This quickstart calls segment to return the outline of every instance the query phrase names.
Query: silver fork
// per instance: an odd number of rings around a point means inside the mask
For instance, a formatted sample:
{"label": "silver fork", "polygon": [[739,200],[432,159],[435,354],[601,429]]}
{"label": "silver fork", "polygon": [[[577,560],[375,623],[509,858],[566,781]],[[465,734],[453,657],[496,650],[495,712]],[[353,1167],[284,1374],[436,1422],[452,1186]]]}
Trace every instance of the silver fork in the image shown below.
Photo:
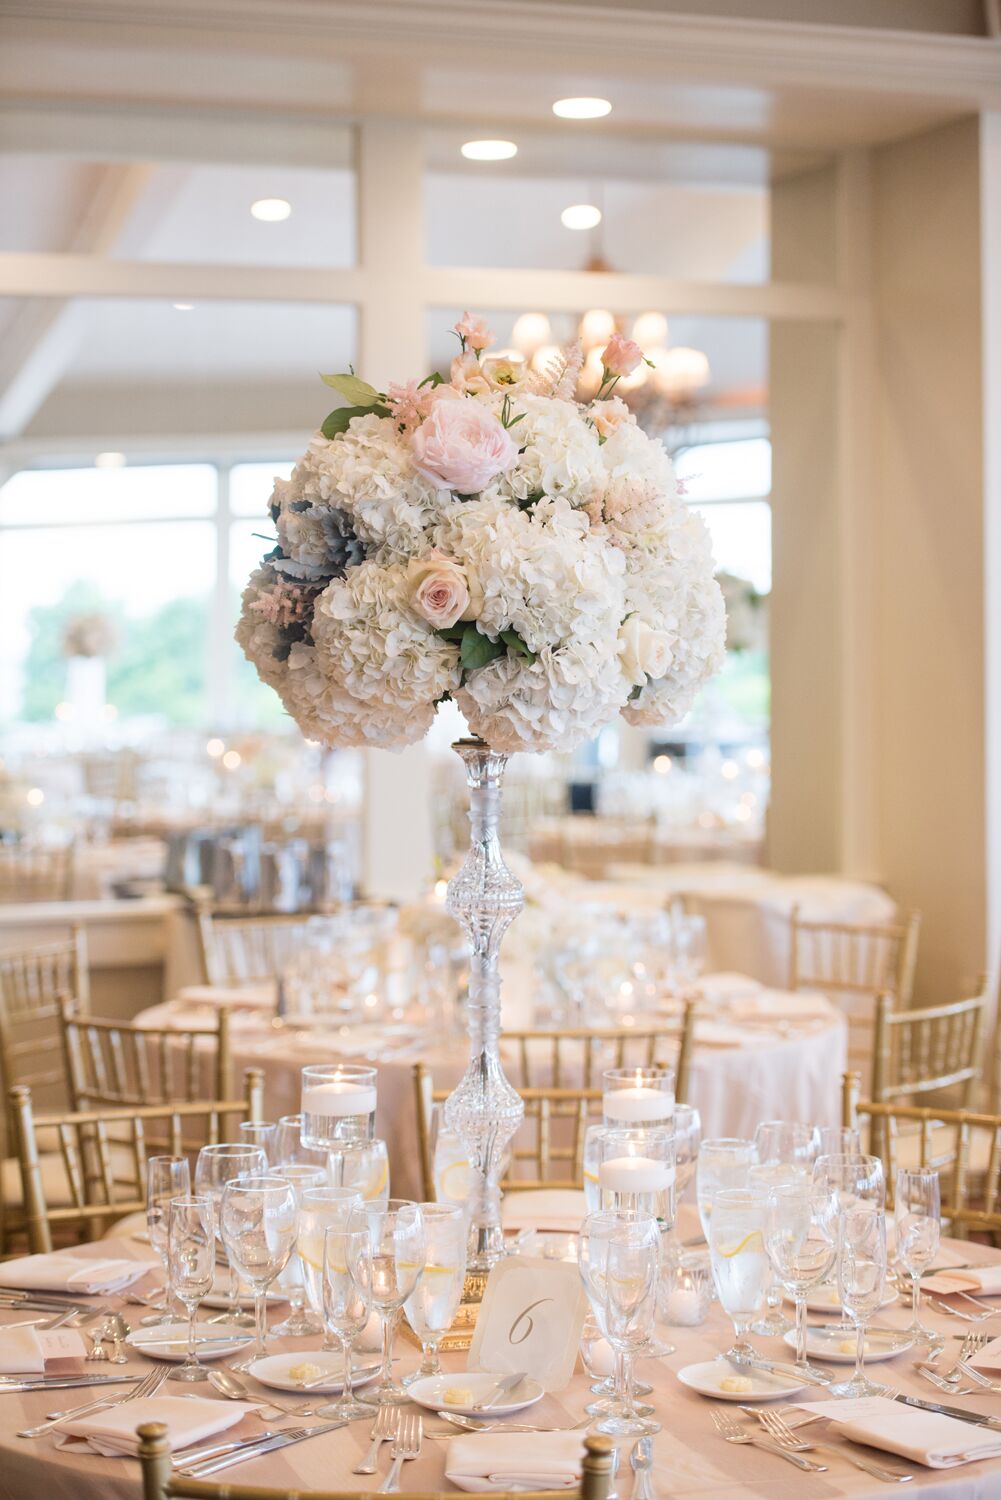
{"label": "silver fork", "polygon": [[910,1473],[882,1467],[843,1448],[828,1444],[808,1442],[796,1436],[778,1412],[758,1409],[756,1414],[761,1424],[780,1446],[791,1452],[801,1453],[819,1451],[842,1458],[875,1479],[884,1482],[902,1483],[910,1481],[914,1476]]}
{"label": "silver fork", "polygon": [[400,1413],[398,1408],[386,1406],[380,1408],[370,1433],[371,1444],[365,1459],[353,1468],[352,1472],[356,1474],[373,1474],[377,1472],[379,1450],[382,1443],[395,1437],[398,1429]]}
{"label": "silver fork", "polygon": [[925,1300],[931,1308],[945,1315],[970,1323],[977,1324],[986,1321],[997,1314],[993,1312],[975,1313],[969,1313],[951,1306],[935,1297],[926,1295]]}
{"label": "silver fork", "polygon": [[134,1387],[123,1395],[94,1400],[77,1407],[57,1412],[41,1424],[17,1432],[18,1438],[34,1438],[42,1435],[66,1420],[108,1407],[120,1405],[138,1399],[150,1397],[157,1393],[168,1376],[169,1370],[165,1367],[155,1369]]}
{"label": "silver fork", "polygon": [[726,1442],[738,1444],[750,1444],[785,1459],[801,1470],[809,1472],[827,1472],[827,1466],[815,1463],[798,1454],[794,1453],[772,1441],[740,1427],[731,1414],[718,1408],[711,1408],[710,1415],[717,1432]]}
{"label": "silver fork", "polygon": [[991,1379],[986,1375],[972,1366],[969,1362],[975,1354],[981,1352],[988,1342],[988,1335],[983,1332],[970,1331],[964,1339],[955,1365],[978,1386],[993,1393],[1001,1392],[1001,1384]]}
{"label": "silver fork", "polygon": [[961,1385],[961,1378],[945,1376],[935,1371],[933,1367],[922,1361],[916,1361],[913,1367],[918,1374],[941,1391],[954,1396],[972,1394],[976,1389],[976,1385],[970,1384],[965,1386]]}
{"label": "silver fork", "polygon": [[393,1441],[392,1452],[393,1462],[385,1480],[378,1488],[377,1493],[397,1493],[400,1487],[399,1478],[403,1462],[414,1460],[419,1457],[423,1436],[423,1428],[421,1416],[413,1413],[405,1413],[401,1419],[397,1434]]}

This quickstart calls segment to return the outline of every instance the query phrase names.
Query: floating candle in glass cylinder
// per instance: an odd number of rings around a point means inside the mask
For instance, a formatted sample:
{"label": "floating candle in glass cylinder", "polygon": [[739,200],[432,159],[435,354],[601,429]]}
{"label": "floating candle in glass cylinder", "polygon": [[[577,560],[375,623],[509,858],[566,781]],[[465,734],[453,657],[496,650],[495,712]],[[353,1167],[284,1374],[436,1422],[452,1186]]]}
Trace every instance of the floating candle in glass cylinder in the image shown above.
{"label": "floating candle in glass cylinder", "polygon": [[373,1138],[377,1097],[375,1068],[343,1064],[311,1065],[302,1069],[302,1144],[310,1148],[328,1150],[342,1149],[367,1142]]}
{"label": "floating candle in glass cylinder", "polygon": [[670,1120],[674,1106],[674,1072],[669,1069],[635,1067],[608,1069],[603,1072],[603,1111],[605,1123],[609,1125],[647,1125]]}
{"label": "floating candle in glass cylinder", "polygon": [[675,1148],[673,1129],[662,1127],[624,1129],[605,1126],[595,1132],[598,1160],[597,1175],[602,1207],[629,1208],[658,1218],[664,1228],[670,1228],[674,1219]]}

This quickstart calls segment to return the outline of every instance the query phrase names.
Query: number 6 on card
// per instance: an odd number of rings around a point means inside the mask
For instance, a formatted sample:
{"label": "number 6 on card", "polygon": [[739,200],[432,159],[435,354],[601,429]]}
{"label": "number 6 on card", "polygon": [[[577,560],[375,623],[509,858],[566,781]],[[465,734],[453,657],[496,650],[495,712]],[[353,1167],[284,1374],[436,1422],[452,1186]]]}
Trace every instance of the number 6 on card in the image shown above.
{"label": "number 6 on card", "polygon": [[480,1308],[468,1360],[468,1369],[502,1374],[525,1370],[550,1393],[564,1389],[572,1377],[588,1304],[576,1265],[513,1255],[492,1268]]}

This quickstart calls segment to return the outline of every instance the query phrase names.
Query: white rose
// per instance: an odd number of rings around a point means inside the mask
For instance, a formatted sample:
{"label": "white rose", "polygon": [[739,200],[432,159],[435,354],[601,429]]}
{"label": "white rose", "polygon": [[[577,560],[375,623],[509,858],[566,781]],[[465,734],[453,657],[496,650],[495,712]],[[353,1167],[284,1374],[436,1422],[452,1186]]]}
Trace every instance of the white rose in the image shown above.
{"label": "white rose", "polygon": [[632,614],[624,621],[619,631],[619,654],[623,673],[633,686],[644,686],[648,679],[658,679],[664,676],[670,666],[671,654],[669,639],[666,633],[652,629],[636,614]]}

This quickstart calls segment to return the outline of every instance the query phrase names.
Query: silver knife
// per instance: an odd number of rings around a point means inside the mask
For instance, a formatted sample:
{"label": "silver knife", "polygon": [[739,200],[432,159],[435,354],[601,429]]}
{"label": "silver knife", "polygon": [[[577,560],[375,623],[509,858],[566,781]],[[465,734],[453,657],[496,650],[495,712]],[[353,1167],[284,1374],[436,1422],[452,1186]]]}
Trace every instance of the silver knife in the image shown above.
{"label": "silver knife", "polygon": [[200,1447],[191,1448],[172,1455],[171,1466],[175,1470],[197,1465],[205,1461],[211,1460],[284,1434],[280,1431],[265,1430],[254,1437],[216,1442],[211,1441]]}
{"label": "silver knife", "polygon": [[476,1403],[473,1408],[476,1411],[486,1410],[495,1405],[502,1397],[510,1392],[526,1378],[526,1372],[518,1372],[500,1379],[495,1389],[486,1400]]}
{"label": "silver knife", "polygon": [[111,1385],[132,1384],[137,1382],[143,1377],[134,1375],[113,1375],[96,1377],[87,1375],[54,1377],[31,1381],[6,1381],[0,1384],[0,1394],[31,1392]]}
{"label": "silver knife", "polygon": [[227,1468],[279,1449],[340,1428],[348,1424],[344,1421],[337,1421],[299,1432],[283,1433],[265,1440],[251,1440],[239,1449],[224,1456],[191,1464],[175,1472],[189,1478],[203,1478]]}
{"label": "silver knife", "polygon": [[899,1393],[891,1398],[895,1401],[924,1410],[946,1415],[971,1424],[987,1427],[993,1430],[1001,1431],[1001,1418],[928,1401],[904,1394]]}

